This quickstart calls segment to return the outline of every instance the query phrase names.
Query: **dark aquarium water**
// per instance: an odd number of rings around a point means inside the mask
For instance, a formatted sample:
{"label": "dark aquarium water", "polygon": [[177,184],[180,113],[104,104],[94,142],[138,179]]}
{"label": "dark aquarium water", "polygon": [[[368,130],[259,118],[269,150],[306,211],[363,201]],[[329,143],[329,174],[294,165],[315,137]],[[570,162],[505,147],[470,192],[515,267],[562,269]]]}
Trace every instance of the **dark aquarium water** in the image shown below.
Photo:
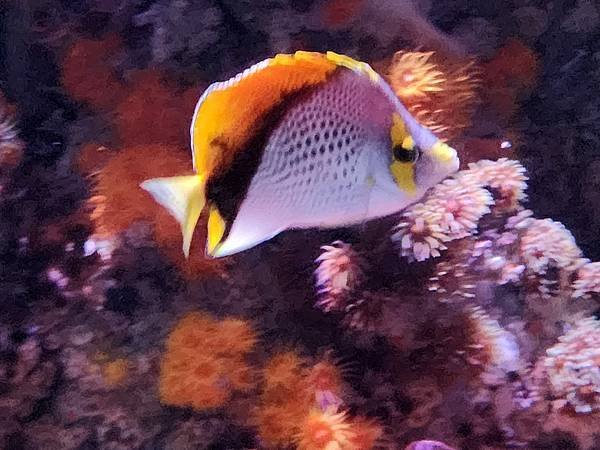
{"label": "dark aquarium water", "polygon": [[356,450],[600,449],[600,261],[600,193],[600,4],[594,0],[6,0],[0,3],[0,450],[251,449]]}

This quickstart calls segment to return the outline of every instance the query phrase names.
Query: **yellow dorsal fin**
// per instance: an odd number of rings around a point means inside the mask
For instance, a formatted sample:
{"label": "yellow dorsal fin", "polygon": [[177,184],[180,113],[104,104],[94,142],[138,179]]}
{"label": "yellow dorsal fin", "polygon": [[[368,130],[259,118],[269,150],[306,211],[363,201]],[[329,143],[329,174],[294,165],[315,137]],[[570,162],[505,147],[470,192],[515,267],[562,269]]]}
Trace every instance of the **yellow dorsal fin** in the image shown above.
{"label": "yellow dorsal fin", "polygon": [[196,175],[191,175],[149,179],[140,184],[141,188],[147,191],[152,195],[156,202],[165,207],[176,220],[180,224],[183,238],[183,251],[186,258],[188,257],[193,233],[201,213],[205,205],[205,183],[203,177]]}
{"label": "yellow dorsal fin", "polygon": [[339,67],[345,67],[372,78],[378,76],[368,65],[348,57],[331,52],[326,54],[314,52],[299,51],[293,54],[279,54],[254,65],[229,80],[212,84],[203,94],[197,104],[190,130],[191,134],[194,167],[197,173],[208,177],[218,165],[229,166],[237,154],[244,149],[246,144],[260,127],[265,115],[287,96],[304,88],[322,83]]}

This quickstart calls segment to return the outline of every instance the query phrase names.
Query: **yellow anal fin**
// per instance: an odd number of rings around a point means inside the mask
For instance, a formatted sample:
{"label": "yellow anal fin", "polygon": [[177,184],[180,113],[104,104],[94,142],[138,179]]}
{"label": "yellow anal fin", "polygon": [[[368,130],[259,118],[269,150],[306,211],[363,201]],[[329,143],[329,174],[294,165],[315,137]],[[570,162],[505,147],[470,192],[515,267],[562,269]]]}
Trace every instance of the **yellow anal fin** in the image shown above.
{"label": "yellow anal fin", "polygon": [[183,238],[183,252],[186,258],[188,257],[192,238],[198,220],[205,205],[205,183],[203,177],[196,175],[191,175],[149,179],[140,184],[141,188],[147,191],[152,195],[156,202],[166,208],[169,212],[177,221],[180,224]]}
{"label": "yellow anal fin", "polygon": [[210,209],[208,221],[208,227],[207,246],[206,251],[209,256],[214,257],[216,251],[218,246],[221,242],[225,232],[226,224],[219,211],[215,206],[211,206]]}

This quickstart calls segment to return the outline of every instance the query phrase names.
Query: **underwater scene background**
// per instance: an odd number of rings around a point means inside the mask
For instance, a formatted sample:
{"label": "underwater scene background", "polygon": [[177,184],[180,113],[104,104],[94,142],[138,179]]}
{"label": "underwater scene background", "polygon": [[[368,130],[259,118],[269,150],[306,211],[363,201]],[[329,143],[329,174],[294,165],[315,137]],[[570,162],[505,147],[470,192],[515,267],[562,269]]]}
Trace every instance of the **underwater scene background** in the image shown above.
{"label": "underwater scene background", "polygon": [[[600,5],[595,0],[80,0],[5,0],[0,5],[0,449],[506,449],[600,449],[600,261],[600,137]],[[390,217],[343,229],[287,231],[249,250],[221,259],[204,258],[206,216],[200,219],[189,260],[182,255],[180,225],[138,185],[150,177],[192,174],[189,127],[196,103],[204,89],[272,55],[297,51],[334,51],[368,63],[387,80],[410,113],[458,150],[462,169],[430,190],[419,202]]]}

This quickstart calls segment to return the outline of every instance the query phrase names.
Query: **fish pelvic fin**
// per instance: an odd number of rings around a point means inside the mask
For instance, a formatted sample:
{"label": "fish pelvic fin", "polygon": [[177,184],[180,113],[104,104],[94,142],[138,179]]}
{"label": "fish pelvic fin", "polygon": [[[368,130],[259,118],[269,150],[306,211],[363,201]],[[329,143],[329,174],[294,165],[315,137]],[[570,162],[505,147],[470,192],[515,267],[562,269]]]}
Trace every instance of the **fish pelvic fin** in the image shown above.
{"label": "fish pelvic fin", "polygon": [[192,239],[195,228],[206,202],[205,195],[205,182],[204,177],[197,175],[191,175],[189,176],[180,176],[149,179],[141,183],[140,187],[150,193],[156,202],[165,208],[177,221],[180,225],[183,238],[183,252],[186,258],[188,258]]}

